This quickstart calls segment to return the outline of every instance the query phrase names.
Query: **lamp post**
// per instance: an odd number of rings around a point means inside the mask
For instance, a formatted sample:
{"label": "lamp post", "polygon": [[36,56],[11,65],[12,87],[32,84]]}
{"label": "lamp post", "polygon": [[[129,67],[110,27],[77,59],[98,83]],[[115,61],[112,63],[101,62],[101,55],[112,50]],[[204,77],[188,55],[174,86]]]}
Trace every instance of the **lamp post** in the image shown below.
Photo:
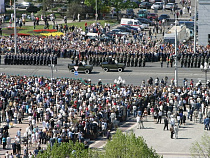
{"label": "lamp post", "polygon": [[205,73],[205,83],[207,86],[207,72],[209,72],[210,70],[210,65],[209,67],[207,62],[205,62],[203,66],[202,64],[200,67],[201,71]]}
{"label": "lamp post", "polygon": [[26,153],[26,157],[28,157],[28,131],[27,133],[27,146],[26,151],[27,149]]}
{"label": "lamp post", "polygon": [[178,73],[177,60],[177,26],[178,22],[176,19],[175,24],[175,63],[174,64],[175,70],[174,74],[175,72],[175,80],[174,80],[176,88],[178,85]]}
{"label": "lamp post", "polygon": [[16,37],[17,39],[16,26],[16,0],[14,0],[14,39],[15,45],[14,43],[15,50],[15,54],[17,54],[17,41]]}
{"label": "lamp post", "polygon": [[54,77],[53,70],[55,69],[56,72],[58,70],[56,69],[54,64],[53,63],[53,57],[49,58],[51,59],[51,63],[47,65],[51,68],[51,81]]}
{"label": "lamp post", "polygon": [[195,8],[194,21],[194,53],[196,53],[196,27],[197,13],[197,0],[195,0]]}
{"label": "lamp post", "polygon": [[98,10],[97,5],[97,0],[96,1],[96,20],[97,22],[98,15],[98,11],[97,8]]}

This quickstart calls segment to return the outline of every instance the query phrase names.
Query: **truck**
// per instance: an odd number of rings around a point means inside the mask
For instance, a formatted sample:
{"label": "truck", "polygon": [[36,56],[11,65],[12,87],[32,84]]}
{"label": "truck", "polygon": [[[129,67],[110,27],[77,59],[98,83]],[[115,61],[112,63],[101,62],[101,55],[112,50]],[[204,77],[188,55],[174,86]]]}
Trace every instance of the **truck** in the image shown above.
{"label": "truck", "polygon": [[111,69],[116,70],[118,70],[118,72],[123,72],[125,68],[126,67],[124,63],[119,63],[115,60],[114,60],[110,62],[102,62],[101,64],[101,68],[106,72],[107,72]]}
{"label": "truck", "polygon": [[174,44],[175,42],[175,38],[176,28],[177,30],[177,43],[181,42],[185,42],[184,43],[188,41],[190,38],[190,30],[188,28],[187,29],[185,25],[180,25],[182,26],[173,26],[169,31],[165,33],[164,38],[164,43]]}
{"label": "truck", "polygon": [[75,71],[81,72],[85,72],[87,74],[91,73],[93,69],[93,65],[89,65],[80,63],[78,64],[68,64],[68,65],[69,72],[70,70],[73,74]]}

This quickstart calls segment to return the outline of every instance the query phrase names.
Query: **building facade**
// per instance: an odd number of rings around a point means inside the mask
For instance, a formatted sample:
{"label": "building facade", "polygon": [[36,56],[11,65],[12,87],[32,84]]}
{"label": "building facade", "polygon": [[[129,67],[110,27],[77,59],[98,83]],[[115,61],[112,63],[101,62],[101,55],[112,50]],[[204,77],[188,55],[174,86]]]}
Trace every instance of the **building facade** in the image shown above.
{"label": "building facade", "polygon": [[197,22],[198,26],[198,44],[201,45],[205,46],[209,44],[210,44],[210,0],[198,0],[198,24]]}

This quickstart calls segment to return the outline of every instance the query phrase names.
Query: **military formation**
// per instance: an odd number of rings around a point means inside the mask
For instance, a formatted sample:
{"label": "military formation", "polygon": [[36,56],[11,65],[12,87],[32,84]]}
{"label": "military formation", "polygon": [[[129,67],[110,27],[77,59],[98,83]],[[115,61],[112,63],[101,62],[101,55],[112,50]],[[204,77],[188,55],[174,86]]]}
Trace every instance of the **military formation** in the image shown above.
{"label": "military formation", "polygon": [[83,61],[84,62],[87,64],[95,66],[101,66],[99,65],[103,62],[105,62],[112,63],[110,62],[114,59],[119,63],[123,63],[128,67],[145,67],[146,63],[146,57],[143,55],[132,55],[130,54],[124,55],[120,54],[122,55],[90,55],[89,57],[85,56],[83,58],[83,56],[79,58],[78,56],[73,56],[72,59],[72,63],[78,64],[78,63]]}
{"label": "military formation", "polygon": [[49,54],[37,54],[21,53],[16,54],[12,53],[9,53],[4,56],[4,61],[5,65],[47,65],[52,64],[57,65],[57,55]]}
{"label": "military formation", "polygon": [[199,54],[181,54],[180,60],[181,66],[181,67],[196,68],[200,68],[201,65],[204,65],[205,61],[207,63],[210,63],[210,57],[207,55],[201,54],[197,55]]}

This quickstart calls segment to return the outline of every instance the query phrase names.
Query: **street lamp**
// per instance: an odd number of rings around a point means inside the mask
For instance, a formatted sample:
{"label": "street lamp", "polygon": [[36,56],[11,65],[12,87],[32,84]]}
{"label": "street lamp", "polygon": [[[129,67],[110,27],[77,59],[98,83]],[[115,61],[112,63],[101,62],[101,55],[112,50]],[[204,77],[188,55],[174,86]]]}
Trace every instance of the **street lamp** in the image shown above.
{"label": "street lamp", "polygon": [[51,68],[51,80],[54,78],[53,73],[54,68],[56,72],[58,70],[55,68],[55,64],[53,64],[53,57],[51,57],[51,63],[47,65]]}
{"label": "street lamp", "polygon": [[26,151],[27,149],[26,153],[27,158],[28,156],[28,130],[27,132],[27,146]]}
{"label": "street lamp", "polygon": [[203,66],[202,64],[200,67],[201,71],[205,73],[205,82],[207,85],[207,72],[209,72],[210,70],[210,65],[209,67],[207,62],[205,62]]}
{"label": "street lamp", "polygon": [[194,21],[194,53],[196,53],[196,31],[197,33],[196,28],[197,12],[197,0],[195,0],[195,8]]}
{"label": "street lamp", "polygon": [[14,43],[15,50],[15,54],[17,54],[17,41],[16,37],[17,39],[16,26],[16,0],[14,0],[14,39],[15,45]]}
{"label": "street lamp", "polygon": [[175,61],[174,65],[175,69],[175,80],[174,80],[176,88],[178,85],[178,73],[177,60],[177,26],[178,22],[176,19],[175,24]]}
{"label": "street lamp", "polygon": [[97,5],[97,0],[96,1],[96,22],[98,17],[98,13],[97,8],[98,10]]}

